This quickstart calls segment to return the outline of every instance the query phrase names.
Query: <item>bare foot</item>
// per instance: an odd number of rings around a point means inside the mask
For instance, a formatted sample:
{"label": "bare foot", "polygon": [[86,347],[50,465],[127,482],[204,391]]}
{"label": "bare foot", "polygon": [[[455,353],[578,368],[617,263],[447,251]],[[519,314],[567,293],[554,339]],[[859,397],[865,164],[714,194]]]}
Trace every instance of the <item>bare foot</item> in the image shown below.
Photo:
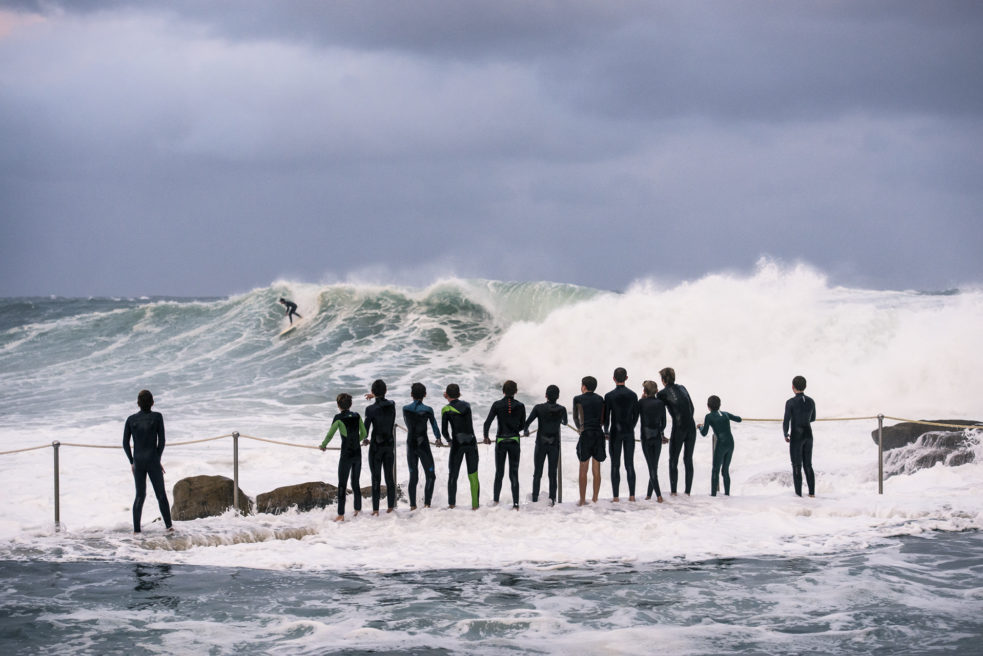
{"label": "bare foot", "polygon": [[630,496],[629,499],[630,502],[635,502],[636,500],[634,496]]}
{"label": "bare foot", "polygon": [[427,503],[424,507],[424,508],[429,509],[430,507],[429,503],[428,505]]}
{"label": "bare foot", "polygon": [[677,496],[677,493],[675,492],[671,492],[670,496],[675,497]]}
{"label": "bare foot", "polygon": [[617,503],[620,501],[619,497],[613,497],[611,501],[613,502],[611,503]]}
{"label": "bare foot", "polygon": [[651,496],[647,496],[646,495],[645,500],[650,500],[651,498]]}
{"label": "bare foot", "polygon": [[418,508],[415,506],[411,506],[410,509],[412,511],[414,511]]}
{"label": "bare foot", "polygon": [[170,526],[165,528],[168,533],[173,533],[174,531],[174,527],[172,526]]}
{"label": "bare foot", "polygon": [[377,516],[379,515],[379,511],[372,511],[371,515],[373,516]]}
{"label": "bare foot", "polygon": [[359,510],[355,510],[353,513],[353,517],[354,517],[358,516],[360,512]]}
{"label": "bare foot", "polygon": [[344,520],[344,516],[342,515],[338,515],[335,519],[334,521],[337,522],[343,522]]}
{"label": "bare foot", "polygon": [[513,506],[513,510],[518,511],[519,511],[519,506],[518,504],[514,504]]}
{"label": "bare foot", "polygon": [[659,503],[663,503],[664,501],[663,497],[659,496],[658,498],[657,496],[657,502]]}
{"label": "bare foot", "polygon": [[809,498],[815,498],[815,495],[813,494],[808,494]]}
{"label": "bare foot", "polygon": [[598,501],[598,497],[594,496],[596,497],[592,497],[592,503],[596,504]]}
{"label": "bare foot", "polygon": [[449,510],[450,509],[454,509],[455,507],[455,505],[448,505]]}
{"label": "bare foot", "polygon": [[393,508],[388,508],[386,512],[387,512],[387,514],[394,512],[395,509]]}
{"label": "bare foot", "polygon": [[472,507],[472,508],[473,511],[477,511],[479,508],[480,507],[476,505]]}
{"label": "bare foot", "polygon": [[586,505],[586,501],[583,499],[582,499],[578,501],[577,506],[584,506]]}

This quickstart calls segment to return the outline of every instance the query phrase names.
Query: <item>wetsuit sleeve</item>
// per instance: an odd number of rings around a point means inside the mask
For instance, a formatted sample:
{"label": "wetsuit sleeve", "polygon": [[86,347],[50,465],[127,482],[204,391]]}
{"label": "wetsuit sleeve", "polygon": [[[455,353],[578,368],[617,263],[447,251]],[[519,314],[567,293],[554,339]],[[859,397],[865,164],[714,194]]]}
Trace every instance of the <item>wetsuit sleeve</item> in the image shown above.
{"label": "wetsuit sleeve", "polygon": [[602,405],[602,418],[601,423],[603,430],[605,434],[609,433],[609,426],[611,419],[611,413],[608,406],[607,400],[607,396],[605,396],[604,401]]}
{"label": "wetsuit sleeve", "polygon": [[483,428],[483,437],[488,440],[490,427],[492,422],[496,415],[496,404],[493,404],[484,423]]}
{"label": "wetsuit sleeve", "polygon": [[439,441],[441,437],[439,428],[435,418],[432,408],[428,410],[429,419],[435,439]]}
{"label": "wetsuit sleeve", "polygon": [[523,404],[520,408],[520,425],[525,425],[526,419],[526,410],[524,405]]}
{"label": "wetsuit sleeve", "polygon": [[123,446],[125,454],[131,465],[133,464],[133,458],[130,443],[132,435],[132,431],[129,418],[127,418],[124,425],[123,440]]}
{"label": "wetsuit sleeve", "polygon": [[702,423],[702,427],[698,429],[702,436],[706,436],[710,428],[709,419],[710,421],[711,415],[707,413]]}
{"label": "wetsuit sleeve", "polygon": [[561,422],[563,425],[567,425],[568,423],[567,415],[567,411],[565,407],[562,407],[562,411]]}
{"label": "wetsuit sleeve", "polygon": [[632,403],[631,414],[631,425],[633,428],[637,425],[640,415],[640,407],[637,399]]}
{"label": "wetsuit sleeve", "polygon": [[165,436],[164,423],[162,415],[158,413],[157,418],[158,427],[157,434],[158,439],[156,453],[159,462],[165,447]]}
{"label": "wetsuit sleeve", "polygon": [[450,421],[449,413],[452,411],[451,406],[447,405],[442,409],[441,432],[444,438],[449,441],[452,440],[448,429]]}
{"label": "wetsuit sleeve", "polygon": [[323,448],[330,442],[336,432],[340,431],[344,438],[346,431],[343,424],[340,420],[333,422],[330,428],[320,446]]}
{"label": "wetsuit sleeve", "polygon": [[742,422],[742,418],[736,415],[732,414],[728,412],[729,413],[725,413],[730,419],[732,421],[737,423],[741,423]]}
{"label": "wetsuit sleeve", "polygon": [[810,420],[809,418],[810,423],[816,421],[816,410],[814,400],[812,403],[812,408],[811,415]]}
{"label": "wetsuit sleeve", "polygon": [[529,427],[533,421],[537,420],[538,410],[537,410],[538,406],[534,406],[528,418],[525,422],[523,426],[524,430],[528,431]]}
{"label": "wetsuit sleeve", "polygon": [[367,435],[371,428],[374,421],[374,414],[370,405],[365,411],[364,425]]}
{"label": "wetsuit sleeve", "polygon": [[783,434],[786,439],[789,435],[789,428],[792,415],[792,400],[788,400],[786,403],[783,421]]}

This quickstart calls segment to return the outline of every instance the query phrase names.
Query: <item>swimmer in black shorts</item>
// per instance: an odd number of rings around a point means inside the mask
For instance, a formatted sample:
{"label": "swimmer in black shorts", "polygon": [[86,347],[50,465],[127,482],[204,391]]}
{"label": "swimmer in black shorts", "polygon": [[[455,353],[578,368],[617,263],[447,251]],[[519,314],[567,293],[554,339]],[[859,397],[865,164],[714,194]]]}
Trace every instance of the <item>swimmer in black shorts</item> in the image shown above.
{"label": "swimmer in black shorts", "polygon": [[580,463],[579,478],[580,499],[578,505],[586,505],[586,495],[588,462],[592,473],[593,485],[592,502],[597,503],[601,482],[600,463],[605,460],[605,441],[601,423],[604,412],[604,402],[602,397],[595,393],[597,382],[593,376],[587,376],[582,379],[582,394],[573,399],[573,411],[574,423],[580,434],[576,449],[578,459]]}

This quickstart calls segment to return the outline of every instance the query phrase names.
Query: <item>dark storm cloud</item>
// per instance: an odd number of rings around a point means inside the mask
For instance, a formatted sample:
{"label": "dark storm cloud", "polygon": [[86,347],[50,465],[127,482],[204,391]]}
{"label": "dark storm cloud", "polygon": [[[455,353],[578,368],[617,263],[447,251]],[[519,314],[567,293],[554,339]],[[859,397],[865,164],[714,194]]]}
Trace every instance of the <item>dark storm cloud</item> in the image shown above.
{"label": "dark storm cloud", "polygon": [[510,2],[327,3],[321,2],[5,3],[25,24],[0,24],[0,210],[4,226],[1,293],[132,293],[215,294],[262,285],[281,274],[314,281],[326,273],[388,270],[401,280],[446,271],[501,278],[548,278],[616,289],[650,273],[679,279],[722,268],[747,268],[762,254],[814,262],[842,281],[879,286],[942,287],[979,279],[981,144],[981,11],[975,3],[536,3]]}

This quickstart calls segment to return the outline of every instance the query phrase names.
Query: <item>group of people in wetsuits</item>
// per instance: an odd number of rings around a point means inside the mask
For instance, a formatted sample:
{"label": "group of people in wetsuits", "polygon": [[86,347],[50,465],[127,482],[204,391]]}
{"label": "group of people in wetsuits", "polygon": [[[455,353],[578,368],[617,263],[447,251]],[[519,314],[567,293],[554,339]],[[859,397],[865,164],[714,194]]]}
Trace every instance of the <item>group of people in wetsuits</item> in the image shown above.
{"label": "group of people in wetsuits", "polygon": [[[683,456],[686,495],[691,493],[694,472],[693,457],[698,429],[704,437],[711,429],[716,437],[713,456],[711,494],[716,497],[721,476],[724,496],[730,493],[729,465],[735,448],[730,423],[742,421],[739,416],[720,410],[720,398],[711,395],[704,421],[696,425],[694,405],[686,388],[676,382],[673,368],[661,369],[662,390],[653,380],[644,381],[642,398],[626,386],[627,370],[619,367],[613,373],[614,388],[603,397],[596,393],[597,379],[588,375],[581,380],[581,394],[573,398],[573,429],[579,433],[576,452],[579,463],[579,505],[586,504],[588,470],[593,478],[592,502],[597,502],[601,483],[600,464],[610,455],[610,475],[614,502],[620,501],[621,467],[623,459],[629,501],[635,501],[636,475],[634,463],[635,429],[640,422],[640,442],[648,470],[647,498],[664,502],[657,471],[663,445],[669,444],[670,495],[677,496],[679,456]],[[448,470],[448,506],[455,508],[461,465],[466,464],[472,509],[479,508],[478,452],[471,405],[461,399],[460,385],[450,384],[445,388],[440,427],[433,408],[423,403],[428,391],[419,381],[411,386],[412,401],[401,409],[407,435],[406,450],[409,472],[408,493],[411,510],[417,509],[417,491],[421,468],[424,476],[423,505],[429,509],[437,479],[428,431],[432,432],[434,446],[443,447],[446,439],[451,449]],[[549,505],[555,504],[561,427],[568,426],[567,408],[557,403],[560,391],[556,385],[547,386],[545,403],[536,404],[527,416],[525,405],[514,398],[519,388],[511,379],[502,385],[503,397],[493,403],[483,424],[483,444],[491,444],[490,427],[496,422],[493,503],[499,503],[507,465],[513,508],[519,510],[519,480],[520,436],[528,436],[531,424],[536,423],[532,501],[538,503],[544,466],[547,472]],[[372,488],[372,515],[379,514],[382,478],[386,479],[387,512],[394,512],[396,499],[395,462],[396,404],[386,397],[387,383],[376,379],[365,398],[374,402],[366,408],[364,422],[352,408],[351,394],[339,394],[336,400],[339,410],[319,447],[324,451],[336,433],[341,435],[338,475],[338,522],[344,519],[348,482],[354,490],[354,514],[362,511],[359,484],[362,446],[368,445]],[[794,397],[787,402],[783,430],[790,447],[795,493],[800,496],[804,469],[810,496],[815,494],[815,479],[811,464],[812,444],[811,422],[815,420],[815,403],[804,395],[806,380],[798,375],[793,380]],[[670,435],[666,438],[667,414],[672,420]]]}
{"label": "group of people in wetsuits", "polygon": [[[729,464],[735,447],[730,422],[741,422],[741,417],[721,410],[718,396],[708,398],[708,413],[701,424],[694,423],[695,408],[686,388],[676,382],[673,368],[661,369],[662,390],[654,381],[644,380],[642,398],[626,386],[627,371],[619,367],[613,374],[615,388],[601,398],[595,377],[587,376],[581,380],[581,394],[573,399],[573,427],[579,434],[576,450],[579,466],[579,505],[586,504],[588,469],[593,475],[592,502],[597,502],[601,483],[600,464],[610,454],[613,501],[620,501],[621,465],[623,457],[629,500],[635,501],[636,476],[634,464],[635,428],[640,422],[640,442],[649,472],[646,498],[664,502],[657,471],[663,445],[669,444],[670,494],[677,494],[679,455],[683,455],[686,495],[691,493],[694,469],[693,460],[697,429],[704,437],[711,429],[717,437],[713,455],[711,494],[716,497],[720,475],[725,496],[730,492]],[[439,429],[433,409],[424,403],[428,389],[419,381],[411,386],[412,402],[401,408],[407,434],[406,451],[410,474],[408,491],[411,509],[417,509],[417,489],[421,467],[424,475],[424,507],[430,507],[437,476],[428,431],[432,431],[435,446],[444,446],[441,437],[450,443],[448,505],[454,508],[461,465],[466,464],[472,509],[479,507],[478,444],[470,404],[462,400],[459,384],[446,386]],[[387,383],[376,379],[365,399],[374,401],[365,410],[365,419],[352,410],[351,394],[339,394],[336,400],[339,410],[319,448],[324,451],[336,433],[342,436],[338,469],[338,520],[344,520],[348,481],[353,484],[355,514],[361,510],[360,477],[363,446],[367,445],[372,485],[372,515],[379,513],[382,479],[386,485],[388,513],[394,511],[396,502],[395,463],[396,403],[386,398]],[[536,404],[527,416],[524,404],[514,398],[519,388],[511,379],[502,385],[503,398],[494,402],[483,424],[483,444],[491,444],[490,427],[497,420],[493,501],[499,503],[507,462],[513,507],[519,509],[519,479],[520,435],[528,436],[531,424],[537,423],[532,500],[538,502],[544,465],[547,471],[549,505],[555,504],[561,427],[568,426],[567,408],[557,403],[560,391],[556,385],[547,386],[545,403]],[[147,478],[151,481],[166,529],[173,530],[160,460],[166,443],[162,413],[152,411],[154,401],[150,390],[140,390],[137,400],[140,411],[128,417],[124,425],[123,447],[133,472],[136,494],[132,509],[134,533],[140,533]],[[815,495],[815,475],[811,464],[813,444],[811,424],[816,419],[815,402],[804,394],[806,379],[797,375],[792,382],[794,396],[786,402],[782,431],[789,446],[795,493],[801,497],[804,472],[810,498]],[[673,420],[669,438],[665,437],[667,414]]]}

